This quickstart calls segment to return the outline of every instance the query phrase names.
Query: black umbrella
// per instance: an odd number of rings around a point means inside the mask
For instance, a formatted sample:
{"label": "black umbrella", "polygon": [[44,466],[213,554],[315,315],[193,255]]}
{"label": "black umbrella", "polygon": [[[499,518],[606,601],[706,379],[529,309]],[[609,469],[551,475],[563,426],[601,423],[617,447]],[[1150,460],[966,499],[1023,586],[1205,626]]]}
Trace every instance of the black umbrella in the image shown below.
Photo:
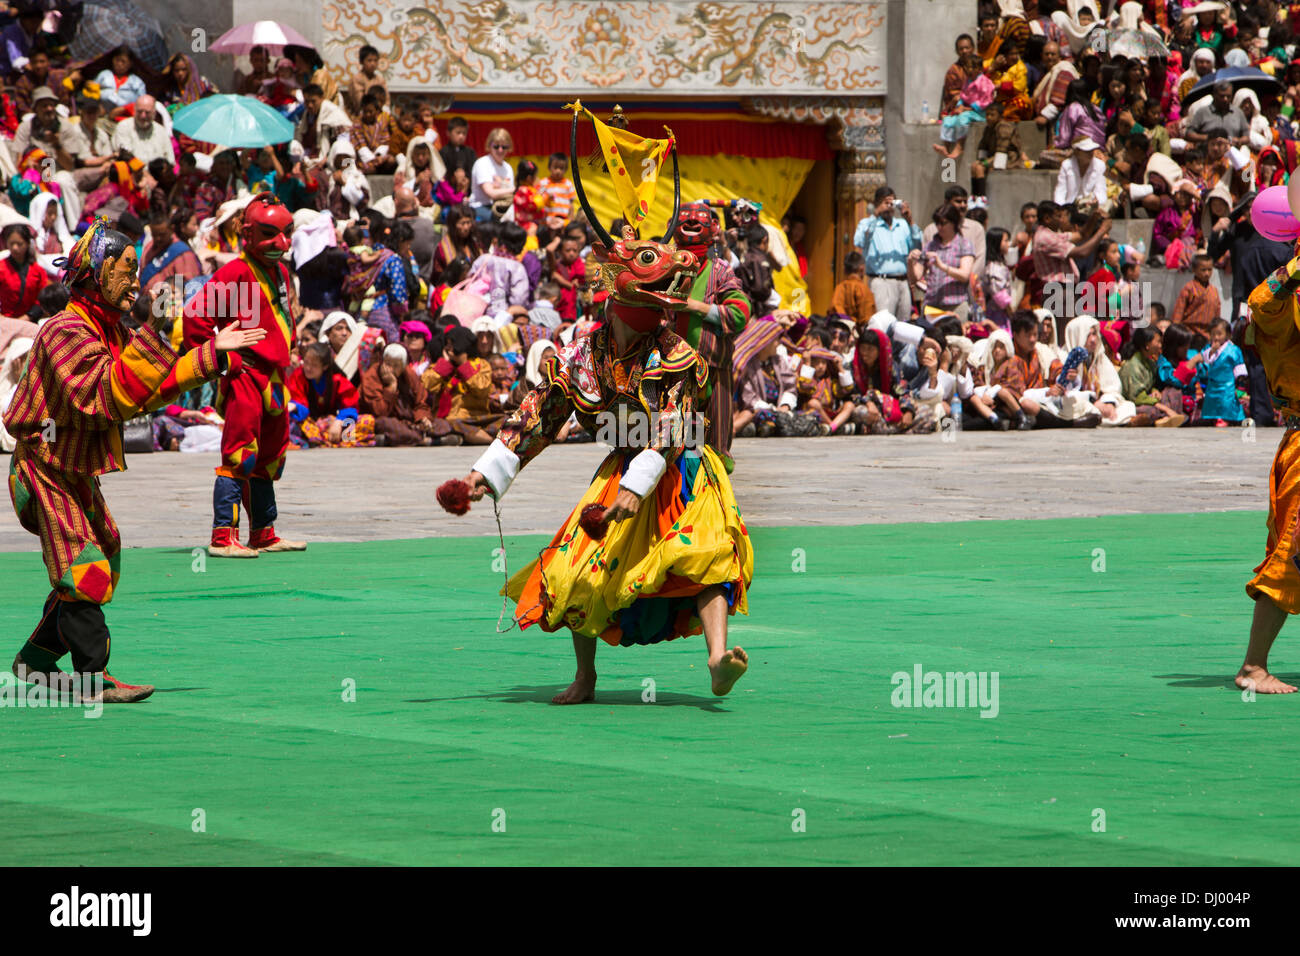
{"label": "black umbrella", "polygon": [[1187,106],[1199,99],[1211,94],[1215,85],[1221,82],[1233,84],[1234,91],[1244,88],[1250,88],[1259,93],[1275,93],[1281,88],[1280,82],[1257,67],[1225,67],[1202,78],[1188,93],[1182,100],[1184,111]]}

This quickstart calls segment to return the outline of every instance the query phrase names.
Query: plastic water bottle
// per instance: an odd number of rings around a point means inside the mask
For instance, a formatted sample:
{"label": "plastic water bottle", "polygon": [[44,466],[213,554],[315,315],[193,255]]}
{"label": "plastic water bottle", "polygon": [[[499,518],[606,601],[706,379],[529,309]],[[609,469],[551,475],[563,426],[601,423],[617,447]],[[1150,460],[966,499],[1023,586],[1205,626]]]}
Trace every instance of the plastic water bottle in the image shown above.
{"label": "plastic water bottle", "polygon": [[922,123],[928,125],[930,122],[930,112],[928,100],[923,100],[922,107]]}
{"label": "plastic water bottle", "polygon": [[1145,260],[1146,252],[1146,245],[1143,239],[1139,238],[1135,245],[1136,250]]}
{"label": "plastic water bottle", "polygon": [[954,420],[954,428],[959,431],[962,430],[962,403],[960,397],[954,396],[950,404],[951,416]]}

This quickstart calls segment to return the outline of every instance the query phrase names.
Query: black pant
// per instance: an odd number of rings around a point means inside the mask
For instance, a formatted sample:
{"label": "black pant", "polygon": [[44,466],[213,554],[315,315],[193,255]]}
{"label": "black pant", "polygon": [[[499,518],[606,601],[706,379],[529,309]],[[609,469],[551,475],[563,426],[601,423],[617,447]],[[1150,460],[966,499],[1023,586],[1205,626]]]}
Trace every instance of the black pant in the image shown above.
{"label": "black pant", "polygon": [[41,621],[23,649],[22,656],[29,666],[38,669],[50,667],[65,654],[71,652],[73,671],[82,674],[98,673],[106,670],[110,651],[109,633],[101,606],[85,601],[62,601],[53,592],[45,603]]}

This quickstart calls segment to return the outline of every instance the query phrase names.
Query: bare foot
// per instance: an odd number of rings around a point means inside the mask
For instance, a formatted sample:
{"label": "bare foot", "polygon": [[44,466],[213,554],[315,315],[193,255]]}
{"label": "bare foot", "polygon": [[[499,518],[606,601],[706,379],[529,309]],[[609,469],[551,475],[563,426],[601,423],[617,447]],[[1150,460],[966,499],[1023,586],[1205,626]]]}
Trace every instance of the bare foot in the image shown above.
{"label": "bare foot", "polygon": [[748,658],[746,653],[741,647],[736,647],[725,652],[717,662],[710,662],[709,667],[712,678],[712,690],[715,696],[726,696],[734,685],[746,672],[748,664]]}
{"label": "bare foot", "polygon": [[1245,690],[1251,690],[1259,694],[1288,694],[1297,692],[1297,687],[1287,684],[1268,672],[1265,668],[1252,665],[1243,665],[1235,679],[1236,685]]}
{"label": "bare foot", "polygon": [[588,673],[578,672],[573,683],[565,690],[552,698],[552,704],[575,704],[594,701],[594,691],[597,675],[593,672]]}
{"label": "bare foot", "polygon": [[950,158],[949,153],[946,147],[940,143],[933,143],[932,148],[943,157]]}

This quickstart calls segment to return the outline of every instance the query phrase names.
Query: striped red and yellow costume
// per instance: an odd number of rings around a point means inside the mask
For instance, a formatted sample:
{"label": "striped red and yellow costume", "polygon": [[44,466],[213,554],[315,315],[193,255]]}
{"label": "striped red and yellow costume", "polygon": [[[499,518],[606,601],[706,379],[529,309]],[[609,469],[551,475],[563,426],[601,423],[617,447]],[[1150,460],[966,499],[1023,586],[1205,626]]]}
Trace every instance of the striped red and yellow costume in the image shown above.
{"label": "striped red and yellow costume", "polygon": [[17,442],[9,472],[9,490],[22,527],[39,536],[52,590],[39,625],[20,654],[33,669],[46,669],[70,650],[76,673],[104,672],[109,656],[109,638],[101,607],[111,600],[119,577],[120,537],[100,489],[99,475],[126,469],[122,438],[122,422],[175,401],[182,393],[220,374],[220,364],[214,342],[179,359],[159,333],[147,326],[131,334],[120,323],[123,314],[109,305],[96,291],[75,287],[66,309],[42,325],[4,423]]}

